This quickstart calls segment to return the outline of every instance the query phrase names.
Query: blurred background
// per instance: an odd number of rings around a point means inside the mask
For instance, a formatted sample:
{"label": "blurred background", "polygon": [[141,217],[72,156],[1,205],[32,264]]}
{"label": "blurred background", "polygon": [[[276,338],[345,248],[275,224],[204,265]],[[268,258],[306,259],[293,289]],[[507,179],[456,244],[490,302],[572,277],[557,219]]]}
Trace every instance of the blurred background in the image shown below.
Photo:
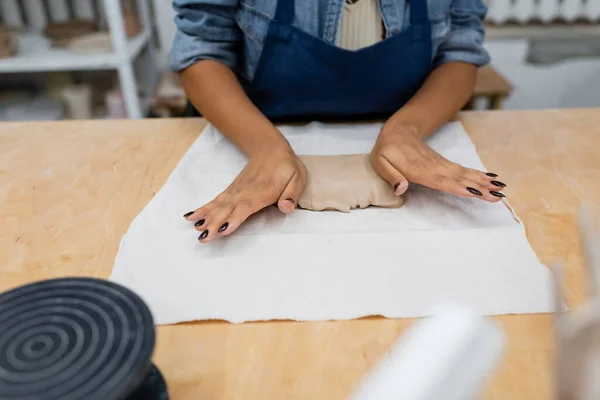
{"label": "blurred background", "polygon": [[[162,117],[175,117],[184,114],[185,96],[174,75],[168,69],[168,55],[175,28],[170,0],[0,0],[0,120],[42,120]],[[492,64],[479,70],[478,85],[467,109],[532,109],[600,106],[600,0],[486,0],[488,8],[486,46],[492,58]]]}

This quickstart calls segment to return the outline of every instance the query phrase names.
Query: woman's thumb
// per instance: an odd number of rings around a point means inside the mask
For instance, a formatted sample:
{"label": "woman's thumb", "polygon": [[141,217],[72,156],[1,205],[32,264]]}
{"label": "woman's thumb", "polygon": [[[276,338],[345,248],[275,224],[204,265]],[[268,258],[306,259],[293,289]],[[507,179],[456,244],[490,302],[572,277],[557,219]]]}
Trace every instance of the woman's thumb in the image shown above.
{"label": "woman's thumb", "polygon": [[283,191],[277,203],[278,207],[282,212],[287,214],[292,213],[298,204],[298,200],[304,189],[305,181],[297,171],[292,177]]}
{"label": "woman's thumb", "polygon": [[372,164],[372,165],[376,172],[392,186],[394,190],[394,194],[397,196],[404,194],[408,188],[409,183],[405,176],[394,167],[388,160],[381,156],[377,156],[370,159]]}

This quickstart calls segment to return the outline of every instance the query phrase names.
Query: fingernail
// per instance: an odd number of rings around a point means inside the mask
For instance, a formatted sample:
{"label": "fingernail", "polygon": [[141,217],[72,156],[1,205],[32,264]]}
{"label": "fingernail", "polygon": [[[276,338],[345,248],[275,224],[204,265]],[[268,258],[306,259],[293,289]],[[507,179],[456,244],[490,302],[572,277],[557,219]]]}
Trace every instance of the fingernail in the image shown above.
{"label": "fingernail", "polygon": [[498,175],[494,173],[489,172],[485,174],[488,176],[491,177],[497,177]]}
{"label": "fingernail", "polygon": [[194,211],[190,211],[190,212],[184,214],[183,217],[186,218],[190,216],[194,213]]}
{"label": "fingernail", "polygon": [[490,191],[490,194],[496,197],[504,198],[506,196],[502,193],[494,191]]}
{"label": "fingernail", "polygon": [[202,226],[205,222],[205,219],[202,219],[198,221],[193,225],[196,227]]}
{"label": "fingernail", "polygon": [[200,235],[198,238],[198,240],[202,240],[204,239],[208,236],[209,232],[208,230],[204,230]]}
{"label": "fingernail", "polygon": [[482,192],[480,192],[480,191],[476,189],[471,187],[467,187],[467,189],[470,193],[480,196],[482,196]]}
{"label": "fingernail", "polygon": [[400,185],[400,183],[397,183],[394,187],[394,193]]}
{"label": "fingernail", "polygon": [[498,181],[494,181],[496,180],[490,182],[492,183],[492,184],[498,187],[506,187],[506,184],[502,182]]}
{"label": "fingernail", "polygon": [[286,201],[288,201],[295,205],[295,203],[294,199],[290,198],[286,198]]}
{"label": "fingernail", "polygon": [[228,228],[229,224],[228,222],[227,222],[223,224],[218,230],[219,233],[223,232]]}

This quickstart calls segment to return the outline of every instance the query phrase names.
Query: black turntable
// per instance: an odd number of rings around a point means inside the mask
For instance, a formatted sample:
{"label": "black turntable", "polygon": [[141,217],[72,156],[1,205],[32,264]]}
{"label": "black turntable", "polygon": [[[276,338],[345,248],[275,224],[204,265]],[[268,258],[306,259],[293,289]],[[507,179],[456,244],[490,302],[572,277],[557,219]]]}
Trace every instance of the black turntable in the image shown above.
{"label": "black turntable", "polygon": [[66,278],[39,282],[14,289],[0,295],[0,400],[168,400],[166,384],[158,369],[151,362],[155,341],[155,329],[150,311],[141,299],[128,289],[108,281],[86,278]]}

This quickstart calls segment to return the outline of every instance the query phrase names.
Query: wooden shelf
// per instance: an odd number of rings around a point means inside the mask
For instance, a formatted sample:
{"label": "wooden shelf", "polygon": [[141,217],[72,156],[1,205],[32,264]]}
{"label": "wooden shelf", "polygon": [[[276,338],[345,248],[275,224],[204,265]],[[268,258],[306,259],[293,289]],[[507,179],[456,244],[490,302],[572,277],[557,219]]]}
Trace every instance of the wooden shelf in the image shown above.
{"label": "wooden shelf", "polygon": [[128,57],[124,60],[118,57],[115,53],[93,54],[82,54],[73,52],[67,49],[52,48],[49,40],[39,33],[24,33],[19,36],[19,50],[16,56],[0,60],[0,73],[19,72],[73,71],[82,70],[93,70],[116,69],[123,63],[128,63],[134,60],[151,38],[149,32],[145,31],[127,42],[128,52]]}

